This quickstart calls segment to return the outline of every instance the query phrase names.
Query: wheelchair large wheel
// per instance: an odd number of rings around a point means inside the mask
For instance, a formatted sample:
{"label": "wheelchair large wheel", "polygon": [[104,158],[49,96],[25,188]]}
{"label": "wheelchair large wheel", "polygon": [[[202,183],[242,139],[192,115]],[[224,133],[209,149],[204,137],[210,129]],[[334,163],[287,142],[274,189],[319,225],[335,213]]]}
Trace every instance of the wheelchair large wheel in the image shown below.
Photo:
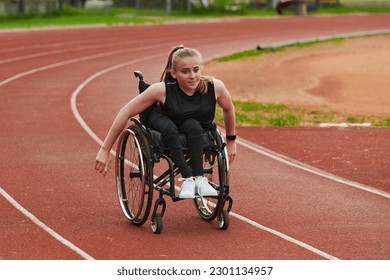
{"label": "wheelchair large wheel", "polygon": [[220,214],[223,209],[227,192],[226,188],[228,177],[228,164],[226,154],[226,149],[222,148],[222,140],[221,136],[217,133],[217,140],[216,140],[218,148],[217,150],[212,150],[204,152],[204,169],[205,173],[204,175],[208,180],[211,185],[218,191],[218,196],[212,197],[204,197],[198,196],[194,199],[196,208],[198,212],[202,219],[209,221],[213,220]]}
{"label": "wheelchair large wheel", "polygon": [[134,124],[124,131],[121,136],[118,143],[116,162],[116,185],[120,206],[126,218],[134,224],[139,225],[144,224],[148,217],[150,212],[153,195],[153,169],[151,161],[151,152],[145,135],[139,125]]}

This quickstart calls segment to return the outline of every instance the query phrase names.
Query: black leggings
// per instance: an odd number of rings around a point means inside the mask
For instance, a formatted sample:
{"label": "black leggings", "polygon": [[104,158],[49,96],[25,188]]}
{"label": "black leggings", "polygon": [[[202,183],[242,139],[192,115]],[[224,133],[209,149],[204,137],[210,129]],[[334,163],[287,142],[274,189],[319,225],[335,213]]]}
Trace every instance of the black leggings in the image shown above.
{"label": "black leggings", "polygon": [[[158,131],[162,134],[162,138],[166,146],[172,157],[171,158],[176,165],[183,178],[187,178],[193,176],[203,176],[203,134],[205,131],[201,124],[196,119],[188,119],[177,125],[167,116],[161,112],[155,111],[149,117],[149,127],[154,130]],[[185,134],[190,155],[192,170],[186,163],[182,146],[180,139],[180,133]]]}

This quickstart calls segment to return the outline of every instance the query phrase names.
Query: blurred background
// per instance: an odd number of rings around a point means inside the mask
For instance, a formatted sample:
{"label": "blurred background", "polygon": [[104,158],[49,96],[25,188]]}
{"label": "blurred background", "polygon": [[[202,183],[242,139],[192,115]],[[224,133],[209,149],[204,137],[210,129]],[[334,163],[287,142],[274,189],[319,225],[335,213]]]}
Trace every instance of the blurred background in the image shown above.
{"label": "blurred background", "polygon": [[368,8],[374,11],[383,8],[386,12],[390,6],[390,0],[0,0],[0,16],[2,20],[17,17],[53,15],[76,13],[83,13],[74,9],[91,10],[103,10],[107,13],[115,13],[118,9],[130,12],[135,16],[144,16],[153,15],[157,16],[172,15],[189,15],[222,14],[256,15],[256,13],[295,14],[305,14],[323,9],[327,12],[329,8],[338,8],[338,11],[345,9],[351,9],[354,11],[361,11]]}

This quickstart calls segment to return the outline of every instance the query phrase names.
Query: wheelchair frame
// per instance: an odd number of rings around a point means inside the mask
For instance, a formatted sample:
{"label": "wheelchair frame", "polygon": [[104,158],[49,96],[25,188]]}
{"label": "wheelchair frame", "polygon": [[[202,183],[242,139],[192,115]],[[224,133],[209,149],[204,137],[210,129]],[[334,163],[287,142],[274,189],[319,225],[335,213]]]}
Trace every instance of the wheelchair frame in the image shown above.
{"label": "wheelchair frame", "polygon": [[[150,130],[144,126],[138,118],[131,118],[133,124],[123,131],[118,140],[115,163],[116,175],[116,187],[120,205],[125,217],[137,226],[143,225],[147,220],[151,211],[151,228],[154,233],[161,233],[163,226],[163,217],[166,210],[166,204],[164,196],[170,197],[173,202],[181,201],[177,194],[175,179],[179,172],[177,167],[170,158],[167,150],[161,148],[154,144]],[[217,224],[219,229],[227,229],[230,223],[229,215],[233,202],[229,192],[229,163],[224,138],[216,126],[213,143],[203,149],[204,175],[208,178],[210,185],[218,191],[218,195],[205,197],[196,194],[193,200],[198,213],[203,220],[211,221],[217,218]],[[154,176],[154,168],[163,159],[169,167],[158,176]],[[154,191],[159,193],[152,209]],[[135,74],[143,83],[143,77],[138,70]],[[190,156],[185,152],[186,161],[190,165]]]}

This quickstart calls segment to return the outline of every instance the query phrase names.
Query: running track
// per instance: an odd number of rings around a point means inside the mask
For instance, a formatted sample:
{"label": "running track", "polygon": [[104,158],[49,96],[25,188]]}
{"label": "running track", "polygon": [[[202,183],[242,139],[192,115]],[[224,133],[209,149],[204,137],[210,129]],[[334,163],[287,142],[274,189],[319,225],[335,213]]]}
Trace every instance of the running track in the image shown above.
{"label": "running track", "polygon": [[309,167],[283,160],[280,156],[242,138],[238,143],[238,156],[231,169],[231,181],[234,204],[231,215],[231,225],[227,231],[218,230],[215,223],[206,223],[199,218],[191,201],[173,203],[168,200],[162,235],[152,235],[148,222],[142,227],[134,227],[126,221],[120,210],[116,195],[114,174],[110,173],[103,179],[93,168],[96,153],[116,113],[126,101],[137,93],[137,84],[131,73],[136,69],[141,69],[150,81],[157,81],[169,50],[173,45],[182,44],[197,48],[209,59],[241,50],[254,48],[260,44],[273,44],[292,40],[390,29],[390,15],[371,15],[238,19],[215,22],[139,26],[104,27],[6,32],[0,32],[0,145],[1,149],[0,202],[0,259],[267,259],[390,259],[390,212],[389,193],[331,176],[325,176]]}

